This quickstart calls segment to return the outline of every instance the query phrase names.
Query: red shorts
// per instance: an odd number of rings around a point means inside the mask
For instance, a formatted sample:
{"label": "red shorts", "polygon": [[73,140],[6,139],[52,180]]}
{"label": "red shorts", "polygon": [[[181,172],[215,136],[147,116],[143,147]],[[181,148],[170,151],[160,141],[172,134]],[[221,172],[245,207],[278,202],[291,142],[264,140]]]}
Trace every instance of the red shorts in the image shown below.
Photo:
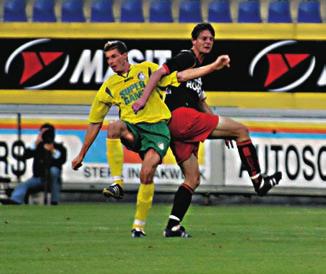
{"label": "red shorts", "polygon": [[170,146],[178,164],[190,158],[191,154],[193,154],[197,157],[198,156],[199,142],[203,142],[211,133],[217,126],[219,120],[219,116],[201,112],[191,108],[182,107],[178,108],[172,112],[172,117],[169,123],[169,127],[171,134],[172,138]]}

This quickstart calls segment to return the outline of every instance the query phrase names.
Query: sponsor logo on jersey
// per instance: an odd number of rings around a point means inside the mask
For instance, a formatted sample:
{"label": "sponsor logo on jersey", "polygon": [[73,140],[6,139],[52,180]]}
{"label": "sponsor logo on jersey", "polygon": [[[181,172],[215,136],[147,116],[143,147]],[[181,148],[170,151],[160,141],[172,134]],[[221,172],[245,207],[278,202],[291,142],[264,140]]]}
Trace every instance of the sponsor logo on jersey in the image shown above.
{"label": "sponsor logo on jersey", "polygon": [[143,72],[140,72],[137,76],[140,81],[144,81],[145,80],[145,76]]}
{"label": "sponsor logo on jersey", "polygon": [[193,90],[197,93],[199,98],[200,98],[203,91],[202,86],[202,82],[201,78],[195,78],[197,79],[189,80],[186,82],[186,87]]}

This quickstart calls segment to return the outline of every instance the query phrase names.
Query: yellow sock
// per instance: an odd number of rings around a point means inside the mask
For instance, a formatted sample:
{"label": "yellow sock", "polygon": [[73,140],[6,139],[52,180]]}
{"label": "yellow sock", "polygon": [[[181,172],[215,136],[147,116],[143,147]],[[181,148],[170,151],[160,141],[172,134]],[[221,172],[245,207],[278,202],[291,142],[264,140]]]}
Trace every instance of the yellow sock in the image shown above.
{"label": "yellow sock", "polygon": [[110,168],[111,176],[112,177],[114,182],[118,184],[122,187],[123,185],[122,171],[123,167],[123,147],[121,142],[120,139],[111,139],[107,138],[106,140],[107,154],[107,158],[108,164]]}
{"label": "yellow sock", "polygon": [[154,194],[154,183],[150,183],[152,184],[140,184],[140,185],[137,196],[137,200],[135,218],[134,222],[132,226],[133,229],[137,228],[143,230],[145,225],[150,208],[151,208]]}

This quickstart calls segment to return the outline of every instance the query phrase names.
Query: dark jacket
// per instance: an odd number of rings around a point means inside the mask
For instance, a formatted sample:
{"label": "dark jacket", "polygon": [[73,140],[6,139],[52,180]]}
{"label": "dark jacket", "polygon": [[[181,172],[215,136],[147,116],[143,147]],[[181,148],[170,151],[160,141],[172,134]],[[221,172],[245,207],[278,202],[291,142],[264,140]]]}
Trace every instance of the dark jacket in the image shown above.
{"label": "dark jacket", "polygon": [[62,166],[66,161],[67,156],[66,149],[63,145],[64,144],[54,142],[54,146],[56,151],[57,149],[60,153],[60,157],[56,159],[53,156],[50,152],[45,149],[44,148],[44,142],[40,142],[36,147],[35,149],[27,148],[26,148],[24,153],[23,158],[26,159],[34,158],[33,165],[33,176],[36,177],[44,177],[46,173],[46,172],[49,168],[54,166],[60,168],[58,169],[62,169]]}

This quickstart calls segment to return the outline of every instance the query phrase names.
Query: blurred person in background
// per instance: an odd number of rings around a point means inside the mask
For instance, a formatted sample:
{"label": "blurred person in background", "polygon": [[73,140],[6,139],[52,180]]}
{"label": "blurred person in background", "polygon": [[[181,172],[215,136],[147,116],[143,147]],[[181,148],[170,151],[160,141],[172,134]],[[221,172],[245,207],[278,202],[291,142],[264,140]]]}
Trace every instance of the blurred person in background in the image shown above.
{"label": "blurred person in background", "polygon": [[10,198],[0,200],[1,204],[14,204],[18,205],[24,203],[27,195],[31,192],[42,191],[47,187],[51,190],[51,205],[57,205],[60,200],[60,194],[62,181],[61,177],[62,173],[62,167],[66,160],[67,156],[66,149],[62,143],[55,142],[55,127],[49,123],[45,123],[40,127],[38,136],[31,146],[26,148],[22,157],[24,159],[29,159],[33,158],[33,163],[32,167],[33,171],[33,176],[25,182],[18,184],[11,194]]}
{"label": "blurred person in background", "polygon": [[[251,140],[248,128],[242,124],[232,119],[214,114],[206,102],[206,97],[203,87],[202,79],[200,77],[182,83],[177,87],[172,87],[166,96],[165,101],[171,112],[172,117],[169,123],[169,127],[171,134],[171,149],[185,177],[184,181],[176,192],[173,205],[164,234],[165,237],[190,237],[181,223],[191,203],[193,193],[200,183],[200,174],[198,160],[198,155],[199,143],[208,138],[214,139],[219,138],[227,139],[226,144],[232,144],[232,140],[236,141],[240,158],[250,177],[257,195],[263,196],[280,181],[282,176],[281,172],[277,172],[271,176],[262,175],[256,149]],[[150,79],[144,90],[143,96],[133,104],[133,109],[136,113],[144,107],[148,98],[160,79],[166,75],[192,67],[196,70],[200,70],[204,68],[203,64],[206,56],[211,53],[214,43],[215,31],[211,24],[207,23],[198,23],[191,32],[192,40],[192,49],[181,51],[178,55],[169,60],[159,69],[152,74]],[[220,55],[215,62],[216,65],[213,71],[230,66],[230,59],[228,55]]]}

